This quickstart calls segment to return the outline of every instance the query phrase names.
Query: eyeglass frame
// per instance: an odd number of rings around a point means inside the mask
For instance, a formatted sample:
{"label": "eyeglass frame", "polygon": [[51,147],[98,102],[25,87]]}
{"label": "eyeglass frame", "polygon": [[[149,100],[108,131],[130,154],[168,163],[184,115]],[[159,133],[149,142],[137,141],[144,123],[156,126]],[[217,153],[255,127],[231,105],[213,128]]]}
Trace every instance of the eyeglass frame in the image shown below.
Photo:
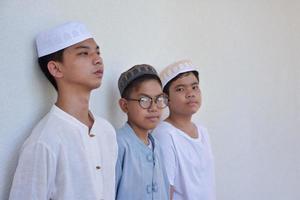
{"label": "eyeglass frame", "polygon": [[[123,98],[126,99],[128,101],[137,101],[139,102],[139,106],[144,109],[148,109],[152,107],[153,103],[154,101],[156,105],[159,109],[163,109],[167,107],[168,105],[169,100],[167,95],[165,94],[161,94],[154,97],[151,97],[147,95],[143,94],[139,99],[129,98]],[[150,99],[150,103],[148,107],[143,107],[141,103],[142,99],[142,98],[146,98]],[[158,98],[161,98],[159,97],[163,97],[165,101],[165,106],[163,107],[159,107],[157,103]]]}

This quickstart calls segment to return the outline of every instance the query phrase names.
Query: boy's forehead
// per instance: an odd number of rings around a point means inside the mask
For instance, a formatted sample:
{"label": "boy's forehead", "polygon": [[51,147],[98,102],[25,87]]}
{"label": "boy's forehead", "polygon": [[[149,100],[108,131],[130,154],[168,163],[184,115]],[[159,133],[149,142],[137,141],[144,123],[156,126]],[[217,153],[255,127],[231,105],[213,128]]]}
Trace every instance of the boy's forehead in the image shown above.
{"label": "boy's forehead", "polygon": [[188,73],[185,73],[178,77],[176,80],[172,81],[170,86],[176,87],[181,85],[183,86],[187,86],[195,84],[199,84],[199,82],[194,73],[190,72],[186,72]]}
{"label": "boy's forehead", "polygon": [[81,48],[88,49],[99,49],[99,47],[93,38],[90,38],[85,40],[70,46],[71,47],[67,47],[67,49],[83,49]]}

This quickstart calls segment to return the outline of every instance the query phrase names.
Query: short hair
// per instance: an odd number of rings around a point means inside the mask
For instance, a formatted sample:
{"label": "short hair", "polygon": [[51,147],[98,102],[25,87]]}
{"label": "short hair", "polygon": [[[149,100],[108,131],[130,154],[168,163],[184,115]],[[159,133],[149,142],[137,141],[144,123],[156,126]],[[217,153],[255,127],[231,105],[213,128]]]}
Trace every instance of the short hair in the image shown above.
{"label": "short hair", "polygon": [[55,79],[49,71],[48,68],[48,64],[50,61],[54,61],[63,62],[63,53],[65,49],[63,49],[56,52],[43,56],[38,58],[38,61],[40,68],[46,77],[54,87],[56,90],[57,92],[58,90],[57,84]]}
{"label": "short hair", "polygon": [[199,82],[199,76],[197,71],[187,71],[189,72],[184,72],[179,74],[168,82],[163,89],[163,92],[168,95],[169,95],[169,90],[172,83],[182,77],[187,76],[192,73],[193,75],[194,73],[194,75]]}
{"label": "short hair", "polygon": [[143,82],[150,80],[156,80],[162,88],[162,84],[160,78],[158,76],[151,74],[145,74],[135,79],[130,83],[128,85],[123,91],[121,95],[122,98],[129,98],[132,93],[134,89],[138,88]]}

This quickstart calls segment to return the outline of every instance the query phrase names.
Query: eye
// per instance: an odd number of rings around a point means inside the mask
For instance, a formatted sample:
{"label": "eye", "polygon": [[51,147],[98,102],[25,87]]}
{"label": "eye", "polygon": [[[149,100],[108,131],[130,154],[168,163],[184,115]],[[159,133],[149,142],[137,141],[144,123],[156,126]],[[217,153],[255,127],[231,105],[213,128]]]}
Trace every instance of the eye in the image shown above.
{"label": "eye", "polygon": [[140,106],[143,108],[148,109],[151,105],[152,99],[148,97],[141,97],[139,100]]}
{"label": "eye", "polygon": [[158,97],[156,101],[157,103],[166,104],[168,102],[168,98],[165,96],[162,96]]}
{"label": "eye", "polygon": [[195,85],[191,88],[194,90],[198,90],[199,88],[199,86],[197,85]]}
{"label": "eye", "polygon": [[78,55],[83,56],[89,55],[87,54],[89,53],[85,51],[83,52],[79,52]]}
{"label": "eye", "polygon": [[164,102],[165,98],[163,96],[159,96],[158,98],[157,96],[156,102]]}
{"label": "eye", "polygon": [[182,87],[178,87],[178,89],[177,87],[175,91],[178,92],[183,92],[184,90],[184,88]]}
{"label": "eye", "polygon": [[146,103],[151,101],[152,100],[148,97],[141,97],[140,100],[141,103]]}

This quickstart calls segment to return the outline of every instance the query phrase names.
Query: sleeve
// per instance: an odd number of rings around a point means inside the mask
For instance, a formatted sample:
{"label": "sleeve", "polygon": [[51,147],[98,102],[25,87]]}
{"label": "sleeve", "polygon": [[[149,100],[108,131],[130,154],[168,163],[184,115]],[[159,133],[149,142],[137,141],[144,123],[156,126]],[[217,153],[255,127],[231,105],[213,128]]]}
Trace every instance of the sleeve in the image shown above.
{"label": "sleeve", "polygon": [[210,137],[208,133],[208,132],[207,128],[204,127],[199,125],[199,129],[197,130],[200,130],[201,134],[201,135],[204,139],[206,142],[208,149],[209,155],[212,159],[213,158],[213,154],[211,146]]}
{"label": "sleeve", "polygon": [[159,142],[160,148],[162,152],[162,155],[168,178],[170,184],[171,184],[173,187],[176,174],[176,170],[178,166],[175,147],[173,141],[171,134],[168,132],[171,131],[165,128],[158,128],[153,131],[154,138],[155,137]]}
{"label": "sleeve", "polygon": [[116,179],[116,195],[118,192],[118,190],[122,175],[123,171],[124,158],[125,154],[125,149],[124,144],[123,146],[121,142],[118,138],[117,140],[118,144],[118,153],[116,167],[116,171],[115,169],[116,175],[115,173]]}
{"label": "sleeve", "polygon": [[51,188],[55,175],[55,158],[53,153],[43,144],[37,142],[37,144],[26,146],[23,150],[20,156],[18,164],[14,177],[10,193],[9,200],[20,200],[18,199],[27,200],[48,200],[51,196]]}
{"label": "sleeve", "polygon": [[[106,120],[104,121],[107,127],[106,129],[109,130],[109,139],[108,139],[110,143],[111,150],[112,156],[114,162],[114,166],[116,164],[118,157],[118,148],[116,132],[115,128],[107,121]],[[102,144],[105,145],[107,144]]]}

